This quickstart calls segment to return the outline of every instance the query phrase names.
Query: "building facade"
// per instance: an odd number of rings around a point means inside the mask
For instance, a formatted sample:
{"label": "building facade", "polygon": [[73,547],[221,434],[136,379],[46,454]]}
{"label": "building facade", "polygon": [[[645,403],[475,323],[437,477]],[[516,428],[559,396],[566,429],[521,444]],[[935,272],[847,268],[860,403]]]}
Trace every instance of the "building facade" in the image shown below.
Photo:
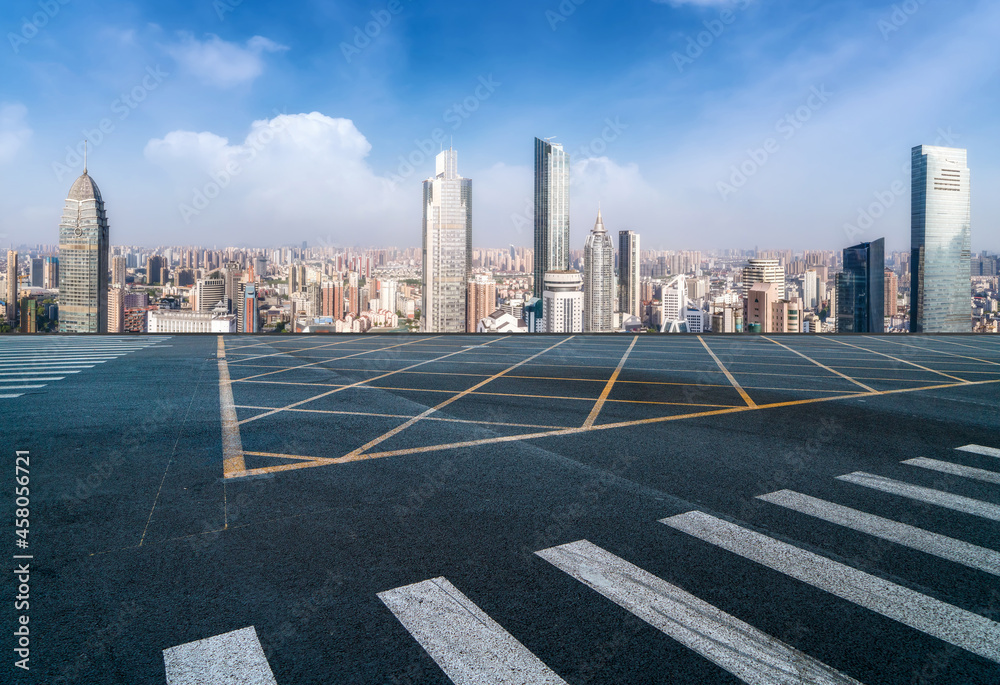
{"label": "building facade", "polygon": [[640,234],[627,230],[619,231],[619,310],[622,314],[624,319],[630,316],[641,317],[640,259]]}
{"label": "building facade", "polygon": [[837,283],[838,290],[837,331],[844,333],[883,333],[885,312],[885,280],[884,239],[880,239],[846,248],[843,252],[843,272],[838,276]]}
{"label": "building facade", "polygon": [[109,258],[109,225],[102,196],[98,187],[86,170],[74,183],[66,200],[59,230],[59,328],[62,333],[103,333],[107,331],[107,310]]}
{"label": "building facade", "polygon": [[567,271],[570,265],[570,158],[561,145],[535,138],[534,202],[534,273],[533,290],[535,297],[543,298],[545,272],[552,271]]}
{"label": "building facade", "polygon": [[587,238],[584,249],[584,331],[597,333],[614,331],[614,304],[615,290],[614,267],[614,245],[604,226],[600,208],[595,225]]}
{"label": "building facade", "polygon": [[785,275],[779,259],[750,259],[747,266],[743,269],[742,283],[747,292],[757,283],[774,283],[777,287],[777,293],[780,300],[786,296],[785,287]]}
{"label": "building facade", "polygon": [[18,299],[18,252],[10,249],[7,253],[6,282],[6,295],[5,299],[6,309],[6,320],[12,327],[17,319]]}
{"label": "building facade", "polygon": [[125,288],[126,284],[127,262],[125,256],[113,256],[111,259],[111,269],[112,273],[111,280],[111,286],[119,288]]}
{"label": "building facade", "polygon": [[436,176],[423,183],[422,325],[425,332],[442,333],[466,333],[466,285],[471,265],[472,215],[472,180],[459,176],[457,169],[457,151],[450,149],[440,153],[436,158]]}
{"label": "building facade", "polygon": [[467,282],[467,303],[466,332],[478,332],[480,321],[497,310],[496,301],[496,280],[489,274],[476,274]]}
{"label": "building facade", "polygon": [[546,333],[578,333],[583,332],[584,295],[581,289],[583,284],[581,274],[575,270],[565,270],[561,271],[550,271],[545,274],[543,282],[544,286],[542,305]]}
{"label": "building facade", "polygon": [[971,189],[966,150],[923,145],[912,148],[911,205],[911,304],[910,331],[918,333],[956,333],[972,331],[971,294],[969,276],[971,269]]}
{"label": "building facade", "polygon": [[224,278],[208,278],[198,280],[195,287],[196,311],[201,313],[212,312],[221,302],[225,306],[228,312],[228,304],[226,300],[226,282]]}

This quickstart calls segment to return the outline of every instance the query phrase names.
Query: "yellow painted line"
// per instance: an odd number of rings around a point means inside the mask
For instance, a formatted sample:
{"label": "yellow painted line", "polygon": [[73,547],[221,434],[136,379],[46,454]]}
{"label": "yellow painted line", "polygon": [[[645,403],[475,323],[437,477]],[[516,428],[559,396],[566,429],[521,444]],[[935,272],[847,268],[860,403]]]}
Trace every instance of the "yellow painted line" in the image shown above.
{"label": "yellow painted line", "polygon": [[217,352],[218,360],[220,401],[222,428],[222,436],[224,476],[229,479],[230,474],[245,471],[245,466],[238,419],[233,396],[232,387],[226,355],[224,336],[220,335],[218,339]]}
{"label": "yellow painted line", "polygon": [[295,460],[296,463],[251,469],[244,468],[241,472],[226,474],[226,479],[242,478],[267,474],[330,465],[338,462],[337,460],[323,458],[256,452],[246,452],[246,455]]}
{"label": "yellow painted line", "polygon": [[954,380],[968,383],[968,380],[954,376],[911,362],[884,353],[878,352],[842,341],[832,337],[827,340],[843,345],[851,347],[891,359],[898,362],[906,364]]}
{"label": "yellow painted line", "polygon": [[574,336],[570,336],[509,367],[444,401],[392,430],[356,449],[343,458],[347,460],[364,459],[363,453],[372,447],[377,445],[405,430],[427,416],[449,405],[513,370],[573,339]]}
{"label": "yellow painted line", "polygon": [[[487,426],[530,428],[556,430],[567,427],[541,424],[527,424],[504,422],[497,422],[439,417],[433,417],[423,419],[429,421],[480,425]],[[361,416],[381,418],[406,419],[414,418],[414,415],[403,415],[367,412],[359,412],[328,410],[302,409],[292,409],[286,411],[293,412],[353,416]],[[251,406],[240,405],[236,408],[241,408],[257,410],[264,410],[273,409],[273,407]]]}
{"label": "yellow painted line", "polygon": [[601,394],[584,423],[583,427],[589,427],[594,424],[610,394],[617,379],[620,374],[639,338],[636,335],[623,355],[617,367],[605,386]]}
{"label": "yellow painted line", "polygon": [[716,355],[709,347],[702,337],[699,334],[698,339],[701,343],[706,351],[711,355],[720,369],[745,401],[748,407],[753,408],[757,406],[755,403],[741,386],[735,378]]}
{"label": "yellow painted line", "polygon": [[811,362],[817,366],[830,372],[870,392],[876,392],[876,390],[845,374],[821,363],[796,350],[766,336],[761,336],[766,340],[775,344]]}

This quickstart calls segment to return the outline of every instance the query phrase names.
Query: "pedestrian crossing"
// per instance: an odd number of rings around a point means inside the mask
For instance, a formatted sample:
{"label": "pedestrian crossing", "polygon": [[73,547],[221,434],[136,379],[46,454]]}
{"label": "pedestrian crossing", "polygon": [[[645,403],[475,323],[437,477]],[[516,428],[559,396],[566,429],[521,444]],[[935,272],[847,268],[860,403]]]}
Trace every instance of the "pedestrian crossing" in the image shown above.
{"label": "pedestrian crossing", "polygon": [[[536,551],[538,557],[595,592],[594,601],[610,601],[706,660],[705,669],[717,668],[751,685],[782,685],[805,682],[821,685],[860,685],[860,681],[715,606],[678,585],[672,584],[585,539]],[[979,612],[963,608],[817,552],[696,509],[663,519],[659,523],[705,544],[829,594],[943,642],[955,650],[1000,664],[1000,624]],[[380,600],[454,685],[572,684],[571,673],[557,673],[443,576],[377,593]],[[987,574],[1000,577],[1000,551],[787,489],[757,496],[778,511],[791,511]],[[887,496],[1000,522],[1000,508],[995,504],[858,471],[836,479],[859,487],[870,503],[868,509],[878,509]],[[214,650],[183,646],[164,651],[169,685],[243,683],[270,685],[275,682],[265,659],[263,667],[256,655],[261,646],[254,632],[245,673],[229,673],[215,678],[203,663],[208,653],[222,660],[235,643],[231,633]],[[956,462],[921,458],[902,461],[903,465],[923,468],[990,485],[1000,484],[998,471],[974,468]],[[956,451],[992,457],[1000,455],[1000,449],[970,444]],[[171,677],[171,673],[198,673],[199,680]],[[777,600],[764,591],[762,601]]]}
{"label": "pedestrian crossing", "polygon": [[125,355],[160,344],[170,338],[165,336],[119,337],[102,336],[98,337],[25,337],[9,336],[0,339],[0,399],[16,399],[33,390],[37,390]]}

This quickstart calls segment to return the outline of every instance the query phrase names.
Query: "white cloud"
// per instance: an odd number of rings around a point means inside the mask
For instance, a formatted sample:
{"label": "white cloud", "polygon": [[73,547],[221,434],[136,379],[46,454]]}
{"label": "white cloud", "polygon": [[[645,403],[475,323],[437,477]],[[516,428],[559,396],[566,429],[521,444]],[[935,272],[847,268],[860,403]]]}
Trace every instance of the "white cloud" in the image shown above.
{"label": "white cloud", "polygon": [[412,235],[404,244],[414,244],[413,236],[419,236],[420,196],[409,186],[394,187],[388,180],[374,173],[367,161],[371,146],[352,121],[316,113],[285,115],[254,122],[245,140],[235,144],[211,132],[175,131],[146,143],[145,158],[166,171],[175,185],[173,224],[192,239],[209,242],[271,245],[284,240],[345,245],[399,244],[403,227],[412,227]]}
{"label": "white cloud", "polygon": [[27,111],[26,107],[19,103],[0,103],[0,163],[5,163],[13,159],[22,146],[31,138],[33,131],[26,123]]}
{"label": "white cloud", "polygon": [[226,88],[253,81],[263,72],[264,66],[263,54],[283,51],[289,48],[262,36],[255,36],[248,40],[245,47],[235,43],[226,41],[213,34],[209,34],[204,41],[200,41],[189,33],[181,32],[179,42],[165,46],[166,50],[176,61],[206,84]]}

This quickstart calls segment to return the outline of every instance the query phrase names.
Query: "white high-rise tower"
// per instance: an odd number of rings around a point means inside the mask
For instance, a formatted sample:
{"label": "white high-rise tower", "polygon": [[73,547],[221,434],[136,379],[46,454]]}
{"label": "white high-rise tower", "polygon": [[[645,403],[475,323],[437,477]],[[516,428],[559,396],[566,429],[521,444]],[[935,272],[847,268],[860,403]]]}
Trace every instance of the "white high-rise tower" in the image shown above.
{"label": "white high-rise tower", "polygon": [[471,267],[472,217],[472,181],[457,175],[457,152],[450,148],[436,156],[436,175],[423,183],[423,251],[422,255],[423,285],[422,319],[424,332],[443,333],[461,333],[466,331],[466,285]]}
{"label": "white high-rise tower", "polygon": [[600,209],[595,226],[587,238],[584,250],[584,332],[611,332],[613,328],[615,285],[613,264],[614,260],[614,245],[604,226]]}

